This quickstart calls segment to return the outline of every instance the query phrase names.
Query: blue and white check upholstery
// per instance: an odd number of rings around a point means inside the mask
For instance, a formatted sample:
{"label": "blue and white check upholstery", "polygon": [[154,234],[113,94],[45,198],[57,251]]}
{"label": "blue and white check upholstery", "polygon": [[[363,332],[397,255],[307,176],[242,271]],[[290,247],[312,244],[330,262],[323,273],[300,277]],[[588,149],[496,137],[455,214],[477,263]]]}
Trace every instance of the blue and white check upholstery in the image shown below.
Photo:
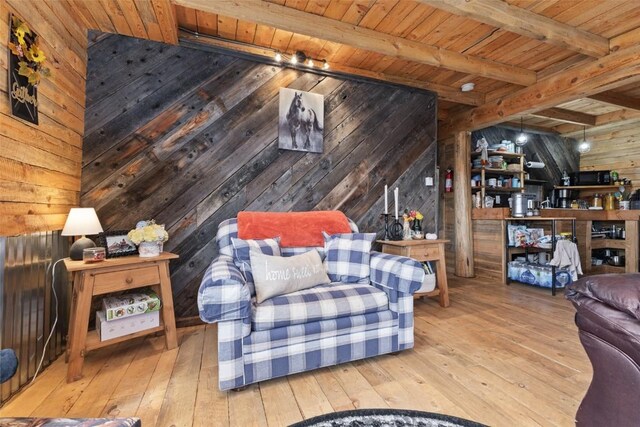
{"label": "blue and white check upholstery", "polygon": [[[219,386],[222,391],[277,377],[397,351],[413,347],[413,294],[420,286],[424,277],[424,271],[420,263],[408,258],[371,252],[369,264],[371,283],[334,283],[275,297],[257,305],[249,284],[234,263],[231,239],[237,237],[237,221],[232,219],[221,222],[216,236],[220,254],[206,271],[198,293],[198,305],[201,319],[209,323],[218,323]],[[305,252],[312,248],[281,248],[282,256],[289,256]],[[357,234],[358,228],[351,222],[351,229]]]}
{"label": "blue and white check upholstery", "polygon": [[266,255],[277,256],[281,255],[279,243],[279,237],[269,239],[257,240],[245,240],[233,237],[231,239],[233,250],[233,262],[243,275],[250,288],[251,295],[255,295],[255,290],[254,281],[251,268],[250,255],[251,247]]}
{"label": "blue and white check upholstery", "polygon": [[287,326],[368,313],[387,310],[389,305],[387,295],[382,291],[368,284],[355,284],[333,283],[274,297],[252,307],[252,331],[262,331]]}
{"label": "blue and white check upholstery", "polygon": [[329,277],[333,282],[354,283],[369,283],[370,270],[369,263],[372,242],[375,240],[375,233],[365,233],[335,234],[330,236],[323,232],[325,243],[325,251],[326,255],[324,262]]}

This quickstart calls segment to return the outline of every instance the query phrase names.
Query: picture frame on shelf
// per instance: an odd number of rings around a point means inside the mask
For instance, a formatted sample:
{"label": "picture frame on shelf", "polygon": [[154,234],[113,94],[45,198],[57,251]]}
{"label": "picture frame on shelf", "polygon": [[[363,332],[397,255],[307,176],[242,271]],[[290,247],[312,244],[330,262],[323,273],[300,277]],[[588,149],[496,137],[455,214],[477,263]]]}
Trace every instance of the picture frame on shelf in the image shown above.
{"label": "picture frame on shelf", "polygon": [[134,255],[138,255],[138,250],[136,246],[128,237],[128,230],[111,230],[100,233],[97,238],[96,241],[97,246],[101,246],[105,248],[107,258],[113,258]]}

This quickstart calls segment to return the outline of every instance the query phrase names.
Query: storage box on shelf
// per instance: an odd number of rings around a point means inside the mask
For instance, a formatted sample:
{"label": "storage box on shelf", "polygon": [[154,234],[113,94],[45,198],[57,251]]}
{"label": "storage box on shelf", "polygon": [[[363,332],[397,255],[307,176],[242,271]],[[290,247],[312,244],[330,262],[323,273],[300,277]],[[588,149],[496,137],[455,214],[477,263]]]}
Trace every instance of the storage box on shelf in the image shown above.
{"label": "storage box on shelf", "polygon": [[[556,236],[559,231],[557,222],[562,221],[570,221],[571,225],[571,235],[575,242],[576,230],[575,218],[569,217],[550,217],[546,218],[538,217],[529,217],[527,218],[505,218],[505,239],[504,258],[506,261],[506,284],[509,284],[512,279],[526,284],[551,288],[552,295],[555,295],[557,287],[563,287],[570,282],[571,276],[566,274],[566,272],[553,266],[549,266],[551,270],[547,272],[542,265],[537,265],[535,269],[528,261],[529,255],[533,253],[544,252],[549,252],[547,256],[551,259],[556,247]],[[532,228],[537,229],[544,224],[550,225],[549,235],[553,237],[550,239],[551,247],[532,247],[525,245],[523,246],[509,237],[509,223],[519,223]],[[525,262],[521,264],[513,264],[513,257],[521,254],[524,254]],[[550,279],[550,286],[547,286],[548,280],[546,279]]]}
{"label": "storage box on shelf", "polygon": [[96,311],[96,331],[101,341],[105,341],[148,330],[152,328],[156,328],[160,326],[160,311],[153,311],[128,317],[107,320],[104,311]]}
{"label": "storage box on shelf", "polygon": [[[506,201],[509,193],[518,192],[524,192],[525,188],[525,175],[524,166],[525,154],[497,151],[489,151],[488,156],[490,160],[488,164],[479,166],[480,152],[473,152],[471,156],[473,164],[471,171],[472,177],[480,177],[475,186],[471,188],[472,192],[480,195],[481,200],[480,207],[485,207],[486,196],[491,195],[501,201],[495,205],[506,205]],[[497,158],[501,158],[501,161],[491,161]]]}
{"label": "storage box on shelf", "polygon": [[[145,258],[134,256],[108,259],[102,262],[86,264],[81,261],[74,261],[67,258],[63,261],[68,272],[73,273],[73,296],[70,316],[68,345],[66,358],[68,362],[67,373],[67,383],[81,378],[84,358],[88,351],[93,350],[152,333],[164,331],[168,350],[177,347],[177,342],[169,267],[169,260],[179,258],[176,254],[164,252],[157,257]],[[149,286],[161,299],[161,308],[158,326],[102,341],[97,330],[88,331],[88,326],[92,297],[120,291],[126,291]]]}

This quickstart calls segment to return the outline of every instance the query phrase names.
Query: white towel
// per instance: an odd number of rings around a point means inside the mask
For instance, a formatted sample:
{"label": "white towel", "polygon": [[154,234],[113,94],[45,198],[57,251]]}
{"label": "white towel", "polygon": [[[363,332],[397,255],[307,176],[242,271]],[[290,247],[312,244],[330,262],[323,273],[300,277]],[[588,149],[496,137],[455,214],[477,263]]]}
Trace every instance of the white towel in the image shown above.
{"label": "white towel", "polygon": [[583,273],[581,267],[580,257],[576,244],[568,240],[561,240],[556,243],[556,247],[553,259],[548,264],[559,267],[568,267],[570,273],[573,281],[578,280],[578,274],[582,275]]}

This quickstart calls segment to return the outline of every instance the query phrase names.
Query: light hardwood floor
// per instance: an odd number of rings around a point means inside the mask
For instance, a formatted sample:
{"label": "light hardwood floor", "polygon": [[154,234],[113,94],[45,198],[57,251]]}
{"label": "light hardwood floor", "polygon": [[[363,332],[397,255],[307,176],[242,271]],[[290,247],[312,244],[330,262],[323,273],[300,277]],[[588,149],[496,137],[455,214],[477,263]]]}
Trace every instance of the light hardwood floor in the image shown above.
{"label": "light hardwood floor", "polygon": [[66,385],[64,359],[58,359],[36,381],[0,409],[0,416],[28,416],[109,417],[134,415],[142,418],[142,426],[284,426],[300,420],[333,411],[372,407],[410,408],[459,416],[495,426],[574,426],[573,417],[591,379],[591,367],[577,337],[577,330],[573,322],[574,308],[560,295],[552,298],[548,291],[517,285],[506,286],[470,280],[451,279],[451,307],[443,309],[434,301],[416,302],[415,332],[416,342],[413,350],[299,374],[254,385],[241,392],[220,392],[217,387],[216,329],[213,325],[179,329],[179,348],[165,352],[163,336],[143,339],[89,353],[84,366],[84,379]]}

